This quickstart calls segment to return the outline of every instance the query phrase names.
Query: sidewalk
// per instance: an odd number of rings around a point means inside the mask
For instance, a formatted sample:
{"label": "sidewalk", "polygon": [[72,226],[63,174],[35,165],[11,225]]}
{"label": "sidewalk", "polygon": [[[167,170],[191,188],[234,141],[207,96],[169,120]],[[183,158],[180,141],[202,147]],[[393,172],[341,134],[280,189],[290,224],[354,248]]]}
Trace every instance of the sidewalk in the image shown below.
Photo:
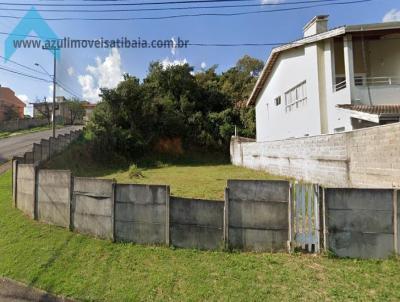
{"label": "sidewalk", "polygon": [[66,299],[54,296],[47,293],[43,291],[33,288],[27,286],[21,283],[10,280],[4,278],[0,278],[0,301],[3,302],[73,302],[73,300]]}

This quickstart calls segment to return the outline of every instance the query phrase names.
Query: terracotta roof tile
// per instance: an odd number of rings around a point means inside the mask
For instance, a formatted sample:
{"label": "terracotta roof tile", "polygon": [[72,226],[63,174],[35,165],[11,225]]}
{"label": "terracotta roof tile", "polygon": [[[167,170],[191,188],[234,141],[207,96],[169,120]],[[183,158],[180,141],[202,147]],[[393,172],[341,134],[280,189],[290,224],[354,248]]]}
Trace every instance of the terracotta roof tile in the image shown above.
{"label": "terracotta roof tile", "polygon": [[337,105],[338,108],[361,112],[370,114],[381,115],[389,114],[400,115],[400,104],[375,105],[365,105],[347,104],[343,104],[341,105]]}

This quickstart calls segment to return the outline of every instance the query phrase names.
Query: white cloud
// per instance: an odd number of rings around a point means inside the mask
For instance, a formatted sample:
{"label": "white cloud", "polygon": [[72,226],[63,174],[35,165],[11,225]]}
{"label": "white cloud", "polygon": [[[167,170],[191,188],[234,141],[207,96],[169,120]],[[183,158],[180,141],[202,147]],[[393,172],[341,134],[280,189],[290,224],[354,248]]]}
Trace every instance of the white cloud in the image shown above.
{"label": "white cloud", "polygon": [[163,66],[164,70],[165,69],[172,66],[181,65],[187,64],[188,62],[186,58],[179,60],[180,59],[172,60],[168,57],[161,61],[162,66]]}
{"label": "white cloud", "polygon": [[68,68],[67,71],[69,76],[73,76],[75,73],[75,71],[73,67],[72,66]]}
{"label": "white cloud", "polygon": [[87,74],[78,76],[78,80],[80,85],[81,85],[83,98],[93,101],[97,101],[99,98],[100,88],[115,88],[118,84],[123,78],[123,73],[122,68],[121,57],[117,48],[113,48],[108,56],[103,60],[97,56],[95,66],[89,65],[86,67]]}
{"label": "white cloud", "polygon": [[284,2],[286,0],[261,0],[261,3],[264,4],[276,4]]}
{"label": "white cloud", "polygon": [[29,101],[30,103],[29,98],[27,95],[23,94],[19,95],[16,96],[27,105],[26,106],[24,109],[24,114],[27,115],[33,116],[33,105],[31,105],[30,106]]}
{"label": "white cloud", "polygon": [[174,57],[176,53],[177,43],[174,37],[172,37],[171,40],[173,44],[171,48],[171,53]]}
{"label": "white cloud", "polygon": [[207,67],[207,64],[204,62],[201,63],[201,68],[204,69]]}
{"label": "white cloud", "polygon": [[393,9],[391,10],[385,14],[382,21],[385,22],[389,22],[400,21],[400,9]]}

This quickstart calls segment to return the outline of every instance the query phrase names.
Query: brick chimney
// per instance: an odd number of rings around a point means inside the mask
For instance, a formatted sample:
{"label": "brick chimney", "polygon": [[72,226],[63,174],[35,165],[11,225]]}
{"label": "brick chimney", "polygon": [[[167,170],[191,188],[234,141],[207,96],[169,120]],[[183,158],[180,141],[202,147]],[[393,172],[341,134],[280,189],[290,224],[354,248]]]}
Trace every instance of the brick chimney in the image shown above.
{"label": "brick chimney", "polygon": [[320,16],[316,16],[310,21],[305,25],[303,29],[304,37],[307,37],[325,32],[328,30],[328,20],[329,16],[327,15],[318,15]]}

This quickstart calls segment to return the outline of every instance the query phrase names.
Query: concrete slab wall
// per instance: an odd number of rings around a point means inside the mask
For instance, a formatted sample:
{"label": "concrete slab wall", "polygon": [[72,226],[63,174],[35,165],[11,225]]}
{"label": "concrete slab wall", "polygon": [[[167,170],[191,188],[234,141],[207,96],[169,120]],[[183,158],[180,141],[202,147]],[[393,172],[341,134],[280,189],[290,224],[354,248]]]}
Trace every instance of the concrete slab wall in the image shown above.
{"label": "concrete slab wall", "polygon": [[396,190],[395,195],[393,196],[397,197],[397,222],[396,220],[397,228],[397,247],[397,251],[396,251],[399,256],[400,254],[400,190]]}
{"label": "concrete slab wall", "polygon": [[272,251],[285,250],[288,238],[288,212],[289,190],[289,183],[285,181],[269,181],[247,180],[228,180],[228,196],[227,229],[228,244],[230,248],[257,251]]}
{"label": "concrete slab wall", "polygon": [[365,258],[385,258],[394,253],[393,205],[393,190],[355,189],[325,189],[326,215],[326,221],[328,232],[328,248],[333,252],[340,257]]}
{"label": "concrete slab wall", "polygon": [[211,200],[206,200],[190,199],[175,197],[170,197],[170,233],[171,243],[173,246],[185,248],[209,249],[213,250],[218,249],[223,247],[223,232],[224,202]]}
{"label": "concrete slab wall", "polygon": [[55,138],[51,137],[50,136],[49,141],[50,149],[49,147],[50,152],[50,156],[51,156],[57,153],[58,148],[57,143],[58,145],[58,140]]}
{"label": "concrete slab wall", "polygon": [[113,182],[110,180],[105,180],[90,178],[86,178],[74,177],[73,182],[72,215],[71,225],[75,231],[88,234],[101,238],[112,240],[114,231],[114,197]]}
{"label": "concrete slab wall", "polygon": [[0,123],[0,131],[13,131],[31,128],[34,127],[43,126],[48,124],[48,123],[47,119],[38,119],[31,118],[27,119],[19,119],[11,121],[4,121]]}
{"label": "concrete slab wall", "polygon": [[42,147],[41,153],[42,155],[42,160],[46,161],[47,160],[50,158],[50,145],[49,140],[42,139],[40,144]]}
{"label": "concrete slab wall", "polygon": [[71,171],[44,170],[38,170],[37,189],[37,198],[38,220],[51,224],[68,228],[70,227],[70,211],[71,189]]}
{"label": "concrete slab wall", "polygon": [[36,162],[40,162],[42,159],[42,148],[41,144],[38,144],[34,143],[33,146],[33,160],[36,164]]}
{"label": "concrete slab wall", "polygon": [[360,188],[387,188],[400,187],[400,163],[398,159],[400,152],[400,123],[369,128],[343,133],[265,142],[253,142],[240,138],[232,138],[230,150],[231,160],[233,164],[259,170],[264,170],[270,173],[294,178],[307,182],[320,184],[328,187],[349,188],[353,187]]}
{"label": "concrete slab wall", "polygon": [[24,163],[29,164],[33,164],[34,162],[34,153],[32,152],[26,152],[24,155]]}
{"label": "concrete slab wall", "polygon": [[169,188],[165,186],[150,185],[118,184],[116,187],[115,212],[115,235],[116,240],[146,244],[168,244],[169,238],[169,221],[168,205],[169,203]]}
{"label": "concrete slab wall", "polygon": [[17,208],[21,210],[25,214],[31,218],[35,218],[35,175],[36,169],[33,164],[18,164],[17,181],[17,185],[16,204]]}

